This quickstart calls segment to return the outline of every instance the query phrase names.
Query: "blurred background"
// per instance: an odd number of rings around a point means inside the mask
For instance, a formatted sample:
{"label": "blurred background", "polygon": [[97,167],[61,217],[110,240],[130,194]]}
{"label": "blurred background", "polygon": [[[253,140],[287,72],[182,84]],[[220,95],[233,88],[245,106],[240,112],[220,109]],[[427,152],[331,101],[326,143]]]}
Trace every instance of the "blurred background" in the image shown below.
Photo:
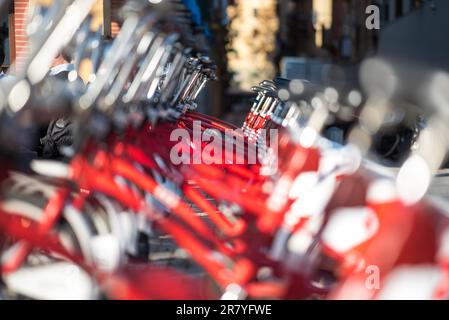
{"label": "blurred background", "polygon": [[[249,100],[253,95],[249,89],[264,79],[271,79],[277,76],[293,79],[305,79],[324,86],[332,86],[339,90],[350,90],[359,88],[359,67],[364,58],[377,55],[389,60],[428,69],[449,70],[449,44],[446,33],[449,28],[449,1],[445,0],[189,0],[198,11],[197,19],[205,27],[207,40],[210,44],[210,53],[218,65],[219,80],[209,86],[201,98],[198,111],[241,125],[251,105]],[[18,67],[28,47],[24,27],[26,10],[29,0],[14,0],[8,10],[8,14],[3,14],[0,20],[0,51],[3,71],[16,59]],[[124,0],[103,0],[104,37],[114,37],[121,27],[116,14]],[[371,5],[376,5],[378,9],[379,27],[371,30],[365,24],[370,15],[366,9]],[[333,140],[343,140],[344,131],[334,134]]]}

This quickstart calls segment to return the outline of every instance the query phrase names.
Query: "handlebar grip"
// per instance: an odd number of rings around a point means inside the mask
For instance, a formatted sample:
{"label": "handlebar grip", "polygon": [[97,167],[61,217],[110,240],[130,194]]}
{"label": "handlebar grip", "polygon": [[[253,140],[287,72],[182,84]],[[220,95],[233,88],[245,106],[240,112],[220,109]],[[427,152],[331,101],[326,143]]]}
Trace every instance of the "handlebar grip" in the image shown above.
{"label": "handlebar grip", "polygon": [[94,32],[98,30],[102,27],[104,19],[103,14],[103,1],[101,0],[96,0],[94,4],[91,9],[91,14],[93,18],[91,22],[90,30]]}

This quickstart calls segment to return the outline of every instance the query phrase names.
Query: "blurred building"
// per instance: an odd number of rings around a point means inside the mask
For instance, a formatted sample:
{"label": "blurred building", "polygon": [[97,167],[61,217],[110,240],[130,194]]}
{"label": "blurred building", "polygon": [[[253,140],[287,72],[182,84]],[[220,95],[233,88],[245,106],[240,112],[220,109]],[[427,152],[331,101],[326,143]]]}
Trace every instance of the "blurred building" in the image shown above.
{"label": "blurred building", "polygon": [[[336,58],[346,60],[359,60],[377,51],[378,44],[383,28],[408,15],[414,10],[421,7],[423,1],[411,0],[333,0],[333,21],[326,47],[335,48]],[[371,5],[375,5],[379,8],[380,16],[380,30],[368,30],[366,26],[366,20],[368,16],[365,9]]]}
{"label": "blurred building", "polygon": [[234,0],[228,7],[228,14],[230,21],[228,28],[227,59],[228,65],[228,69],[232,75],[232,86],[242,90],[248,90],[255,84],[265,79],[273,78],[276,74],[275,58],[274,58],[277,46],[277,34],[279,26],[279,21],[277,13],[277,4],[276,0],[260,0],[256,1],[240,0]]}
{"label": "blurred building", "polygon": [[14,52],[14,43],[11,39],[11,34],[13,30],[11,27],[14,22],[11,18],[11,14],[13,13],[13,5],[6,5],[0,17],[0,66],[1,70],[0,71],[7,68],[14,57],[11,53]]}
{"label": "blurred building", "polygon": [[[28,40],[26,34],[27,11],[31,0],[14,0],[9,7],[8,15],[2,18],[0,22],[2,42],[4,45],[5,51],[7,58],[4,63],[4,67],[8,67],[14,60],[19,67],[24,61],[28,48]],[[103,19],[104,23],[103,32],[104,36],[113,36],[118,33],[119,28],[117,16],[118,9],[122,6],[125,0],[98,0],[102,2],[103,10]],[[4,33],[8,34],[7,40]]]}
{"label": "blurred building", "polygon": [[418,0],[279,0],[280,36],[283,46],[283,56],[297,56],[317,58],[328,58],[336,60],[349,60],[360,59],[376,49],[379,34],[378,30],[367,30],[366,25],[366,8],[371,5],[377,5],[380,12],[381,28],[408,14],[415,9],[421,6],[422,1]]}

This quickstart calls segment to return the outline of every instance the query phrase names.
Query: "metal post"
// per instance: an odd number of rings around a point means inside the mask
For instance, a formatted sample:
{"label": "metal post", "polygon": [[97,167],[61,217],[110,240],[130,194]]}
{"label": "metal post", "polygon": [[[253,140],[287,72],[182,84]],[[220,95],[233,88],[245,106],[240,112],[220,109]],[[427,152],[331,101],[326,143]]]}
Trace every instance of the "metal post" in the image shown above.
{"label": "metal post", "polygon": [[111,19],[111,0],[103,0],[103,36],[106,37],[110,37],[112,36]]}

